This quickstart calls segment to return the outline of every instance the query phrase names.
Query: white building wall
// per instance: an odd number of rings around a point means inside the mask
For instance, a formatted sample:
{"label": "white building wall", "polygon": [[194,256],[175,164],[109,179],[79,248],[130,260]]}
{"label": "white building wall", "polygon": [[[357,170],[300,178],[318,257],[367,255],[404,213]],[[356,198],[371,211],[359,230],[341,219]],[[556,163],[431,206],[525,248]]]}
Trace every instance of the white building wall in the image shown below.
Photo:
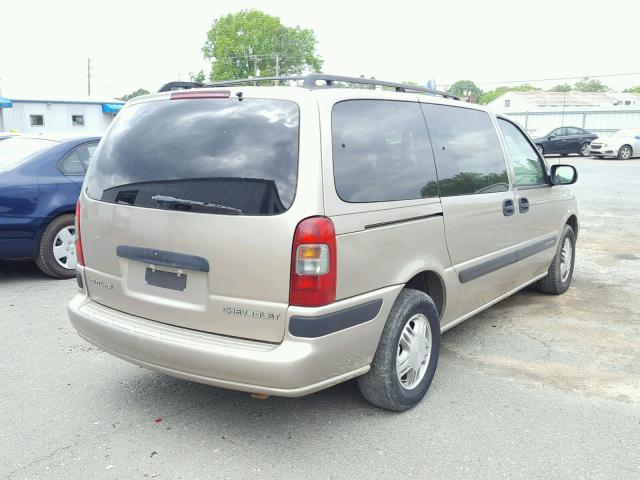
{"label": "white building wall", "polygon": [[[13,100],[13,108],[0,108],[3,118],[3,130],[8,131],[16,130],[21,133],[57,132],[96,133],[104,132],[115,116],[102,112],[102,104],[70,103],[40,102],[22,102],[18,100]],[[44,126],[31,126],[30,115],[44,115]],[[72,115],[84,115],[84,126],[77,126],[72,124]]]}
{"label": "white building wall", "polygon": [[521,112],[505,113],[506,116],[516,121],[529,132],[541,129],[550,129],[565,126],[573,126],[582,128],[602,136],[608,135],[620,129],[631,128],[640,128],[640,110],[622,109],[620,110],[595,110],[548,112]]}

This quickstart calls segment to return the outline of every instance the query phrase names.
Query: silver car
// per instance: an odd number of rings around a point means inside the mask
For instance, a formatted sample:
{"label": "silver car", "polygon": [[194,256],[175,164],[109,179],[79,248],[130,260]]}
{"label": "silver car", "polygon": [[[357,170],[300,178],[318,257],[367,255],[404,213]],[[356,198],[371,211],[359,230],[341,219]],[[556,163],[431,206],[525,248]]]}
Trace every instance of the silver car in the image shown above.
{"label": "silver car", "polygon": [[[316,74],[298,79],[302,86],[251,86],[255,79],[181,90],[170,84],[159,93],[136,98],[125,106],[99,144],[77,207],[78,292],[67,308],[73,325],[83,338],[120,358],[169,375],[220,387],[267,395],[302,396],[356,377],[363,395],[375,405],[398,412],[414,406],[427,392],[436,371],[441,333],[532,283],[545,293],[562,294],[571,284],[578,227],[577,203],[568,185],[578,178],[574,167],[556,164],[547,170],[533,143],[518,125],[479,106],[461,102],[445,93],[387,82]],[[336,88],[343,83],[374,84],[377,88]]]}
{"label": "silver car", "polygon": [[640,156],[640,128],[629,128],[627,129],[622,129],[612,134],[611,136],[600,139],[591,143],[590,152],[592,156],[599,158],[611,157],[623,160],[627,160],[635,156]]}

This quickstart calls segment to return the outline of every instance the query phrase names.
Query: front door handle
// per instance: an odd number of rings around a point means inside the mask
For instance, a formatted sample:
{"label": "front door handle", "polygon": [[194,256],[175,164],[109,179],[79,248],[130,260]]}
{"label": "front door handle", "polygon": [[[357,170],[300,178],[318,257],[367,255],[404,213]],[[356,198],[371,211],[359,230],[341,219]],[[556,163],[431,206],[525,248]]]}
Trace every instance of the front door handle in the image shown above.
{"label": "front door handle", "polygon": [[529,211],[530,204],[527,198],[521,197],[523,198],[519,198],[519,212],[521,213],[525,213]]}
{"label": "front door handle", "polygon": [[504,216],[510,216],[514,214],[515,212],[515,208],[514,201],[511,199],[506,199],[503,201],[502,208]]}

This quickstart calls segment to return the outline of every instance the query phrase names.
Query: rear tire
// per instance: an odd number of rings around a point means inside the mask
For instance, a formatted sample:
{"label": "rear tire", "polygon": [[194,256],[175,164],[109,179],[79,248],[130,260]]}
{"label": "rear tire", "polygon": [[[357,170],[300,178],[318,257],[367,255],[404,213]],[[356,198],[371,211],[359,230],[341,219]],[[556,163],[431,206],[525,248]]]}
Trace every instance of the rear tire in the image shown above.
{"label": "rear tire", "polygon": [[[440,341],[440,327],[438,311],[432,299],[421,291],[406,288],[401,291],[392,308],[382,333],[378,347],[368,373],[358,378],[358,385],[362,394],[371,403],[386,410],[403,411],[412,408],[424,397],[434,376],[438,361]],[[398,371],[407,373],[400,375]]]}
{"label": "rear tire", "polygon": [[586,142],[582,144],[579,151],[580,156],[585,157],[591,156],[590,155],[590,143],[588,142]]}
{"label": "rear tire", "polygon": [[627,145],[623,145],[619,150],[617,156],[618,160],[627,160],[631,158],[633,152],[631,146]]}
{"label": "rear tire", "polygon": [[565,225],[564,229],[557,247],[556,254],[549,268],[548,275],[537,282],[536,286],[540,292],[557,295],[564,293],[569,287],[571,283],[575,261],[575,233],[570,225]]}
{"label": "rear tire", "polygon": [[[75,277],[75,267],[76,263],[75,256],[75,244],[71,245],[70,242],[75,239],[75,216],[71,214],[65,214],[54,219],[46,228],[42,236],[35,262],[39,269],[46,275],[53,278],[64,279]],[[68,253],[69,257],[61,257],[60,253],[56,254],[62,258],[57,260],[54,251],[57,243],[58,248]],[[66,268],[63,264],[65,263],[74,268]],[[73,233],[73,238],[67,238],[72,231]]]}

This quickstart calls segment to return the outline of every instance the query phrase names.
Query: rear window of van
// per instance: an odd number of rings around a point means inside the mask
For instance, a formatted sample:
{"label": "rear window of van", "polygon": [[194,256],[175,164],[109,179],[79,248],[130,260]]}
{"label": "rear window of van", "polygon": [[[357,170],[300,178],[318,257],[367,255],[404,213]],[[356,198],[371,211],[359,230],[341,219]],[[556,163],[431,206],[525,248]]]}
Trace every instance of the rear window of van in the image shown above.
{"label": "rear window of van", "polygon": [[293,202],[297,182],[299,135],[299,111],[296,103],[282,100],[234,99],[189,99],[157,101],[133,105],[122,110],[104,138],[87,173],[86,184],[89,197],[106,202],[151,208],[167,208],[205,213],[255,215],[274,215],[286,211]]}

